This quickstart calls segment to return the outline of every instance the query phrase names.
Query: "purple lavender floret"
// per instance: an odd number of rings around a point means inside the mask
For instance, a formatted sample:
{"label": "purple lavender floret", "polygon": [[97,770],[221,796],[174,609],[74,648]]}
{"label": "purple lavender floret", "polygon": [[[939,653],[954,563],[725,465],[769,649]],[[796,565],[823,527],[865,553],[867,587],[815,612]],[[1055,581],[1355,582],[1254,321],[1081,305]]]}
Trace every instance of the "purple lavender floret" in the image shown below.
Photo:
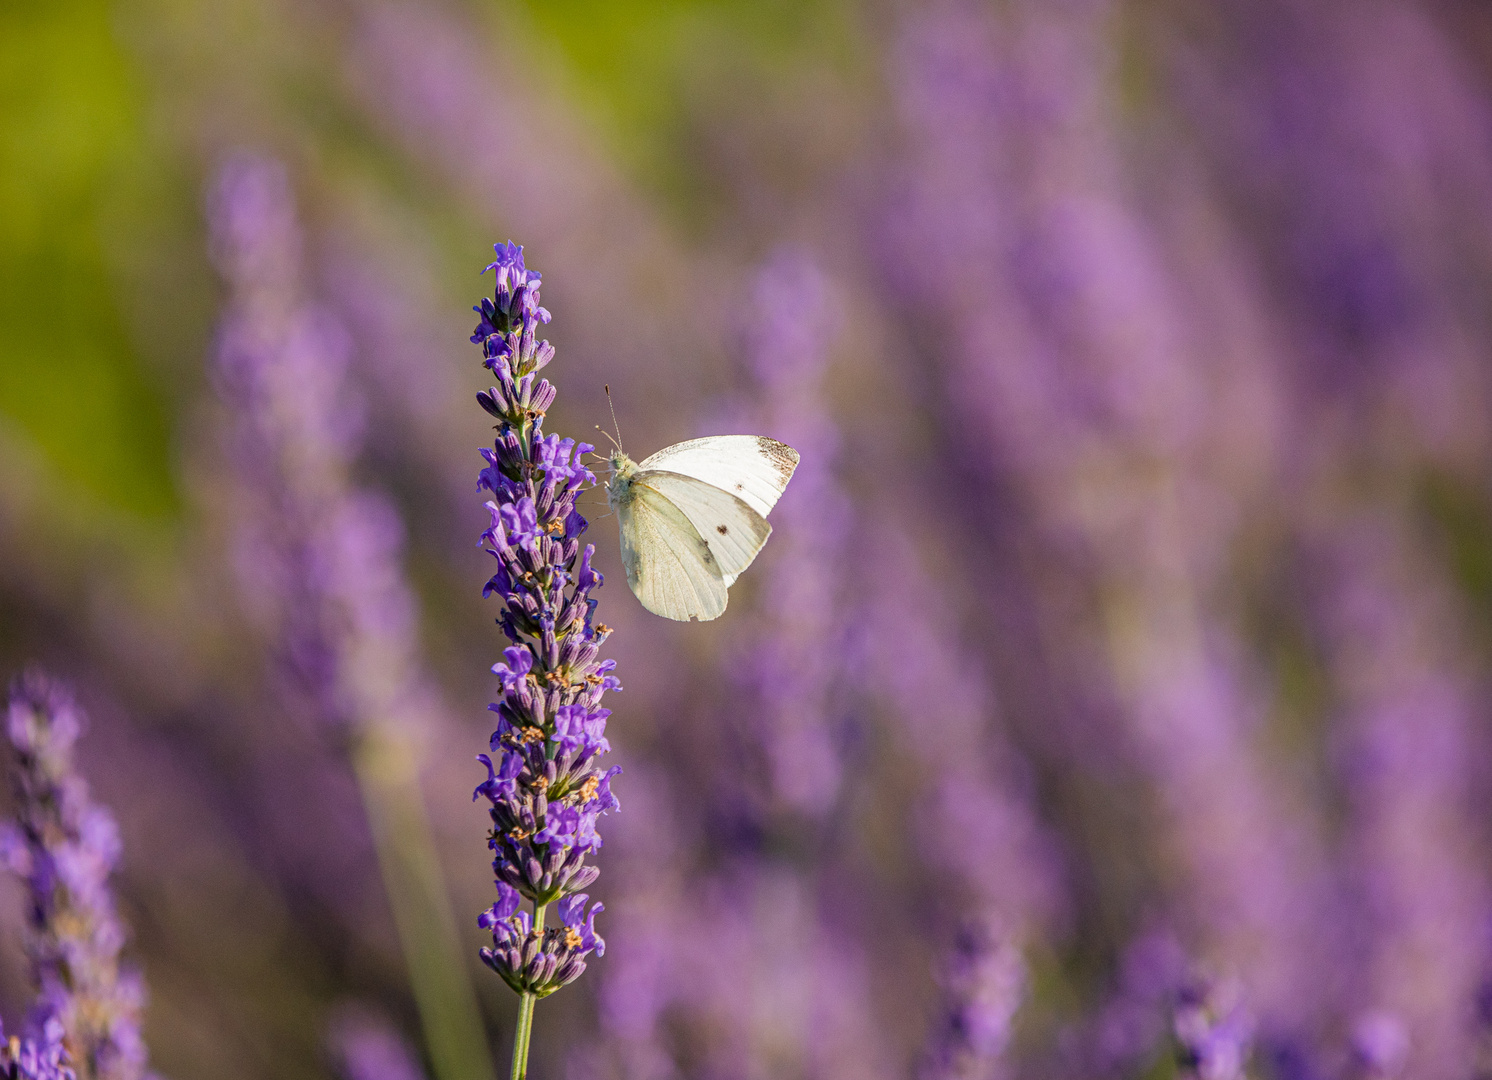
{"label": "purple lavender floret", "polygon": [[592,953],[603,956],[606,942],[594,931],[594,919],[605,907],[598,901],[587,909],[588,894],[574,893],[558,903],[561,925],[536,931],[530,912],[517,910],[521,899],[518,892],[498,882],[499,901],[479,918],[479,926],[493,931],[493,947],[481,949],[481,958],[517,992],[545,997],[577,978],[586,968],[584,958]]}
{"label": "purple lavender floret", "polygon": [[[553,347],[537,338],[537,327],[551,318],[539,302],[540,274],[525,268],[521,246],[497,244],[495,294],[475,309],[481,318],[473,336],[498,383],[476,397],[484,409],[499,421],[493,447],[484,450],[478,488],[491,493],[490,523],[481,541],[499,565],[483,591],[504,601],[499,624],[512,644],[493,668],[501,694],[489,708],[499,716],[488,754],[478,756],[489,774],[473,795],[488,799],[493,828],[488,841],[500,900],[479,921],[493,932],[493,946],[482,957],[517,992],[545,996],[577,977],[585,968],[583,957],[605,949],[592,924],[599,902],[585,915],[583,892],[600,872],[584,860],[603,845],[596,828],[599,816],[620,807],[609,786],[619,767],[604,768],[598,760],[611,749],[604,733],[610,710],[599,706],[603,693],[622,688],[599,652],[611,629],[594,621],[596,602],[589,594],[604,581],[591,565],[595,547],[579,545],[588,523],[575,507],[578,495],[597,480],[582,458],[593,446],[542,432],[545,413],[556,397],[553,385],[535,374],[553,359]],[[517,909],[522,898],[539,910],[558,899],[562,927],[535,927],[533,914]]]}
{"label": "purple lavender floret", "polygon": [[7,1041],[0,1026],[0,1080],[76,1080],[77,1074],[70,1066],[71,1059],[66,1047],[63,1026],[55,1017],[49,1017],[42,1025],[38,1035],[24,1039],[13,1036]]}
{"label": "purple lavender floret", "polygon": [[1245,1069],[1253,1041],[1253,1021],[1243,1003],[1241,987],[1234,981],[1215,981],[1199,977],[1188,981],[1178,991],[1172,1018],[1172,1029],[1177,1045],[1181,1075],[1191,1080],[1246,1080]]}
{"label": "purple lavender floret", "polygon": [[924,1080],[941,1080],[990,1075],[1009,1041],[1012,1021],[1026,993],[1026,968],[1017,945],[988,921],[972,921],[961,927],[940,978],[942,985],[942,1013],[918,1075]]}
{"label": "purple lavender floret", "polygon": [[109,811],[91,802],[86,782],[74,771],[72,751],[84,720],[68,691],[35,672],[25,674],[12,685],[6,720],[6,735],[14,750],[12,773],[17,799],[17,820],[0,831],[0,857],[29,887],[27,950],[40,991],[30,1019],[31,1038],[6,1045],[0,1076],[73,1077],[72,1064],[89,1080],[141,1080],[147,1069],[140,1025],[145,993],[139,975],[120,968],[119,953],[127,935],[116,911],[108,880],[122,853],[117,827]]}

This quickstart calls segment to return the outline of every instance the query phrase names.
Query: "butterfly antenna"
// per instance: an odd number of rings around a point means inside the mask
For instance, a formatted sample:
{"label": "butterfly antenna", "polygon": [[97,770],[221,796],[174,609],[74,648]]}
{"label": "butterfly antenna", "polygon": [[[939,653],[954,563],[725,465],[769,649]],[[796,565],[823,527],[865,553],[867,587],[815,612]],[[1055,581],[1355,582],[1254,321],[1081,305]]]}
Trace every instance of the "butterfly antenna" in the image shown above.
{"label": "butterfly antenna", "polygon": [[604,388],[608,401],[608,405],[616,432],[616,439],[614,440],[618,450],[621,450],[621,438],[619,426],[616,418],[613,404],[609,388],[609,384],[604,384]]}
{"label": "butterfly antenna", "polygon": [[[595,425],[595,429],[613,443],[620,451],[620,446],[616,439],[608,432],[603,429],[598,425]],[[597,455],[601,457],[605,455]]]}

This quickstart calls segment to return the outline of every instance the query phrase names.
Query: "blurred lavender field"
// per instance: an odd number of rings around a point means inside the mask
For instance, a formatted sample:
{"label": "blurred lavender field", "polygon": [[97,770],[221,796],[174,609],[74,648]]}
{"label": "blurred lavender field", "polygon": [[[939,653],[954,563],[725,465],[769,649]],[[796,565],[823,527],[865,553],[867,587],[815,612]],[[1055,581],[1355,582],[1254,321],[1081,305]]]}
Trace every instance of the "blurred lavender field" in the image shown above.
{"label": "blurred lavender field", "polygon": [[[1492,10],[1476,0],[1238,0],[1230,4],[1048,0],[857,4],[841,0],[26,1],[0,10],[0,681],[36,662],[73,685],[89,719],[75,751],[94,798],[119,820],[126,967],[144,973],[150,1066],[163,1077],[443,1080],[504,1075],[517,1002],[477,955],[493,890],[481,782],[502,655],[476,479],[491,423],[473,399],[490,382],[469,339],[493,241],[517,241],[543,276],[560,396],[547,428],[583,438],[615,411],[633,457],[699,434],[761,432],[802,452],[767,546],[716,623],[676,625],[646,613],[628,591],[603,493],[582,495],[622,692],[606,698],[617,794],[593,886],[607,952],[536,1012],[531,1076],[544,1080],[962,1080],[1092,1078],[1474,1080],[1492,1073]],[[16,1031],[30,1004],[24,882],[0,884],[0,1017]]]}

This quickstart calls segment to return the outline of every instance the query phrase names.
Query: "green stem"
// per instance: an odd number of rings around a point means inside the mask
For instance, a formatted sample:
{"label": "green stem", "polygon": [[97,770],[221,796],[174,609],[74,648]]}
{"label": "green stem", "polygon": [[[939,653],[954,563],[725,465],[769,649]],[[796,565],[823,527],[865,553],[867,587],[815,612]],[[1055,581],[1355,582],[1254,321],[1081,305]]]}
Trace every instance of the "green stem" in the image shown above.
{"label": "green stem", "polygon": [[536,999],[533,993],[522,993],[520,997],[520,1004],[515,1034],[514,1047],[510,1080],[525,1080],[527,1073],[528,1054],[534,1006]]}
{"label": "green stem", "polygon": [[[520,997],[520,1004],[515,1033],[514,1048],[510,1080],[526,1080],[532,1024],[533,1010],[537,999],[533,993],[522,993]],[[546,906],[536,902],[534,908],[533,927],[532,932],[538,934],[541,940],[544,932]]]}
{"label": "green stem", "polygon": [[469,979],[462,941],[450,908],[441,868],[435,856],[435,840],[418,783],[418,753],[385,726],[370,724],[353,751],[355,770],[371,826],[377,855],[436,1080],[493,1080],[494,1070],[476,997]]}

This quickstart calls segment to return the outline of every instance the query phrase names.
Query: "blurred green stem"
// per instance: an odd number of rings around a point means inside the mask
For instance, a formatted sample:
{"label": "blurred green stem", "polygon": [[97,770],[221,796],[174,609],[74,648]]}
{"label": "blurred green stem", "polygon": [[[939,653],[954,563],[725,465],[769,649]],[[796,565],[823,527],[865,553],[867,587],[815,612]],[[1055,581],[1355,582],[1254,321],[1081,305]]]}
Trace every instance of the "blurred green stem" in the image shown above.
{"label": "blurred green stem", "polygon": [[496,1080],[480,1014],[436,854],[434,838],[418,782],[418,752],[406,741],[383,727],[371,724],[354,749],[353,762],[375,843],[378,860],[409,975],[436,1080]]}

